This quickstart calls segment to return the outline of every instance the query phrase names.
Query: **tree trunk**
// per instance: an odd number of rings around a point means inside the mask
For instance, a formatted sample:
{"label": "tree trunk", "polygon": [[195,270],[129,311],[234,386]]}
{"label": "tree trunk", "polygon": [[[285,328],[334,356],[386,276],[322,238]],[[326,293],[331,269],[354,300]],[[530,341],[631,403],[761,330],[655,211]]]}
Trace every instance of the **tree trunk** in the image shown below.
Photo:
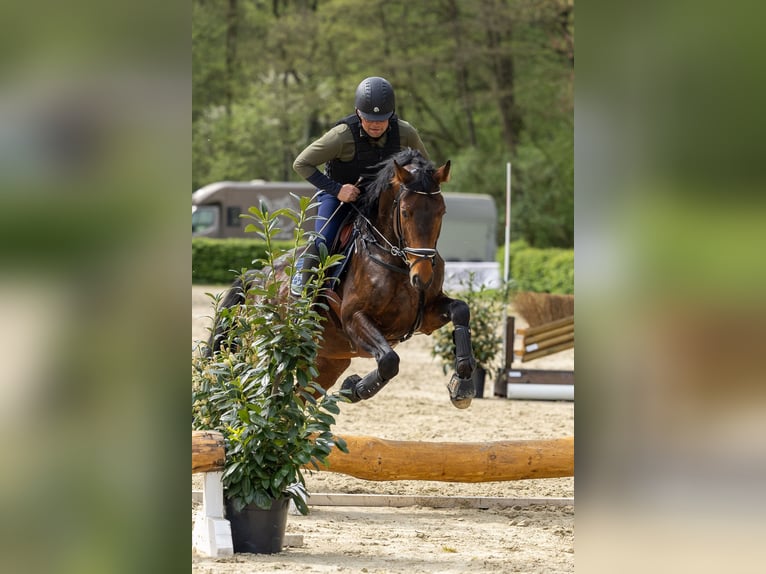
{"label": "tree trunk", "polygon": [[455,76],[457,91],[460,97],[467,128],[468,142],[474,148],[477,144],[477,136],[473,116],[473,103],[468,81],[469,72],[466,63],[469,57],[465,50],[466,50],[463,39],[463,32],[459,10],[456,0],[449,0],[448,10],[450,19],[453,24],[453,36],[455,43],[455,60],[456,72]]}
{"label": "tree trunk", "polygon": [[513,34],[513,29],[509,20],[504,20],[503,16],[507,17],[507,7],[505,2],[500,2],[498,7],[495,2],[488,1],[482,4],[485,11],[484,15],[487,32],[487,44],[494,80],[493,93],[501,120],[503,139],[511,154],[513,154],[519,142],[519,136],[523,127],[521,116],[515,105],[515,77],[514,62],[511,53],[511,42]]}
{"label": "tree trunk", "polygon": [[225,65],[226,72],[225,87],[225,107],[227,116],[231,117],[231,110],[234,99],[234,91],[233,87],[235,82],[238,26],[238,11],[237,0],[228,0],[228,8],[226,16],[226,38]]}

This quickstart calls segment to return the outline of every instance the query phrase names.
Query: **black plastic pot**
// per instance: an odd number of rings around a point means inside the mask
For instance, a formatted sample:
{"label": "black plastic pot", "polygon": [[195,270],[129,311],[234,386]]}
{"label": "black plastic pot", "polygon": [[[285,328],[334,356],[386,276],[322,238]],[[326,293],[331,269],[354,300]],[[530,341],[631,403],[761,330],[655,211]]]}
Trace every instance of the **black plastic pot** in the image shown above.
{"label": "black plastic pot", "polygon": [[482,367],[476,366],[472,376],[474,384],[475,390],[475,398],[483,398],[484,394],[484,390],[486,375],[486,370]]}
{"label": "black plastic pot", "polygon": [[262,509],[253,504],[248,505],[238,512],[234,511],[230,501],[226,499],[226,515],[231,524],[233,547],[235,553],[250,553],[269,554],[282,552],[290,499],[286,499],[274,500],[270,509]]}

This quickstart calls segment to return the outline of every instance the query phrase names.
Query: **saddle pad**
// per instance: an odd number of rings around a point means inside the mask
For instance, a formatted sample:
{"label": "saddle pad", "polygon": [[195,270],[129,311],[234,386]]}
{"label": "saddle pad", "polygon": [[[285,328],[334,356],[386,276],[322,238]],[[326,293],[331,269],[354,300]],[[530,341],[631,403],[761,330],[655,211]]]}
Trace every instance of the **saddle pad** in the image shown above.
{"label": "saddle pad", "polygon": [[344,252],[348,245],[353,233],[353,227],[352,223],[345,223],[341,229],[338,235],[337,252]]}

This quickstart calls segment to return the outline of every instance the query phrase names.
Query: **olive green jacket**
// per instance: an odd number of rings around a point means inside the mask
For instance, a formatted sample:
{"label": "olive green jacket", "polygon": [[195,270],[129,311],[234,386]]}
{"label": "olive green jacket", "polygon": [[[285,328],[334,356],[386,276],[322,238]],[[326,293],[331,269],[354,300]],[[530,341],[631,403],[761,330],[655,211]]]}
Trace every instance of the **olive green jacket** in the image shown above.
{"label": "olive green jacket", "polygon": [[[319,168],[325,164],[335,159],[347,162],[352,160],[355,155],[355,144],[353,135],[350,128],[347,124],[341,124],[334,127],[304,149],[294,161],[293,168],[300,176],[316,185],[318,177],[323,176]],[[405,121],[398,119],[400,145],[401,149],[412,148],[418,150],[425,158],[429,157],[424,145],[416,129]],[[377,140],[371,140],[374,145],[384,147],[388,133]],[[327,189],[331,193],[336,194],[337,190]]]}

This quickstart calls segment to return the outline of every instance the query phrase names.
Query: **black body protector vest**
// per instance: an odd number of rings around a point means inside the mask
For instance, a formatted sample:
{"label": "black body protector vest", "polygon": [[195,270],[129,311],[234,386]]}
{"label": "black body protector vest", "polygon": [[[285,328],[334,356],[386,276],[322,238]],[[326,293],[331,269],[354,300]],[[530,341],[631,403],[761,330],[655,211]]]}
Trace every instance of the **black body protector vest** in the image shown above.
{"label": "black body protector vest", "polygon": [[400,139],[398,122],[395,114],[389,121],[386,143],[383,147],[374,146],[370,137],[363,131],[360,120],[356,114],[352,114],[338,121],[335,125],[347,124],[353,134],[355,145],[355,157],[350,161],[346,162],[335,159],[326,164],[326,175],[335,181],[342,184],[350,183],[355,185],[360,177],[371,180],[375,175],[375,171],[371,168],[385,159],[394,155],[400,150]]}

